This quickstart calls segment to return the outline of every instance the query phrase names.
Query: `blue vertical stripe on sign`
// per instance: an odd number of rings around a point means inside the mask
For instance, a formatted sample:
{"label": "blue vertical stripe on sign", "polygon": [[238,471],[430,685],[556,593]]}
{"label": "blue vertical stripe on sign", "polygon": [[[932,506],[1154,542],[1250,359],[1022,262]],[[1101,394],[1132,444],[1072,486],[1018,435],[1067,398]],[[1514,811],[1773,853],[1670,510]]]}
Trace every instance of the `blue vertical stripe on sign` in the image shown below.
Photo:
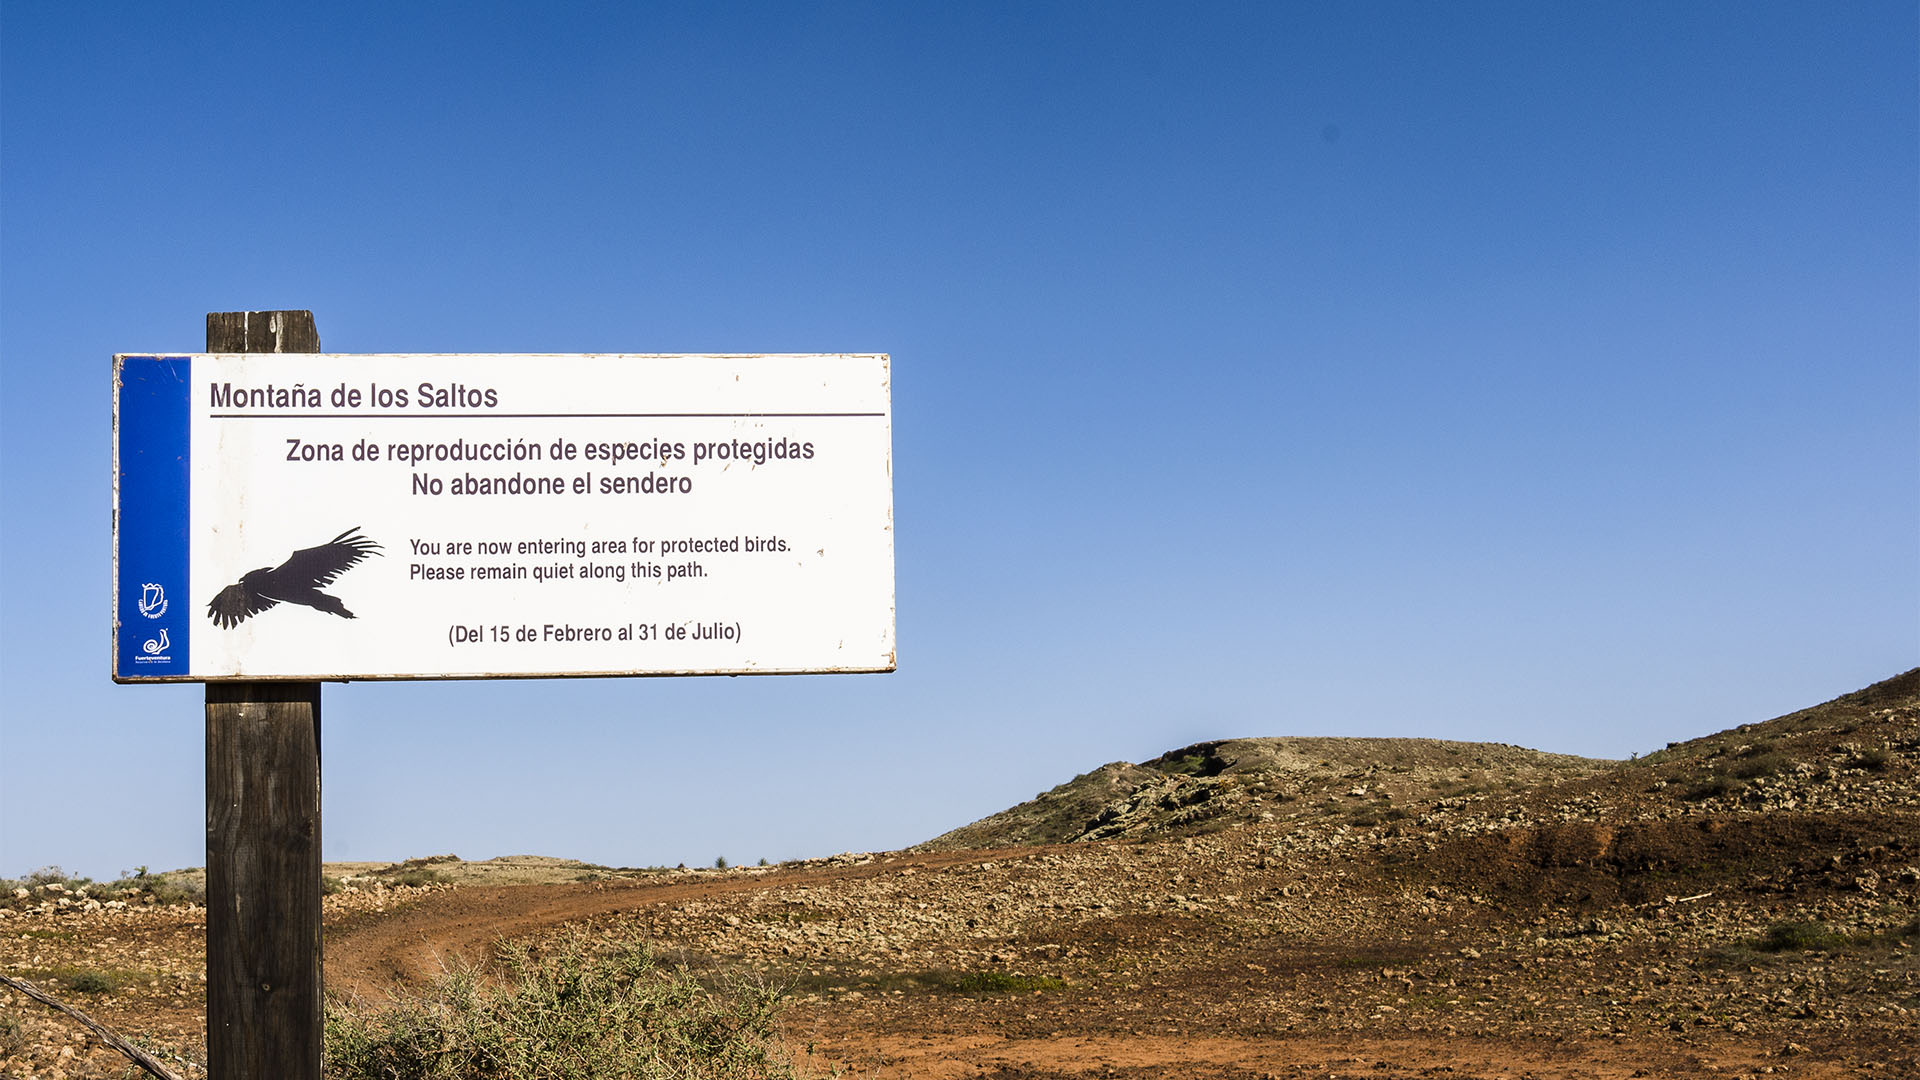
{"label": "blue vertical stripe on sign", "polygon": [[193,607],[189,594],[190,446],[191,357],[180,356],[124,356],[117,359],[116,463],[118,468],[115,533],[117,573],[116,588],[115,677],[120,680],[187,676],[190,672],[190,637]]}

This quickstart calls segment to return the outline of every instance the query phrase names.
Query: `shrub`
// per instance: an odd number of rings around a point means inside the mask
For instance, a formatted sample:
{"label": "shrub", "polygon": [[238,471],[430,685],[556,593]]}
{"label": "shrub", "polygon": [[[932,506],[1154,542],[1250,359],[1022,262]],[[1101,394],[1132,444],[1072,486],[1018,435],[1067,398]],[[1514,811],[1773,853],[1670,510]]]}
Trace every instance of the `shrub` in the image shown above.
{"label": "shrub", "polygon": [[1710,798],[1720,797],[1739,791],[1741,785],[1729,776],[1713,776],[1687,790],[1682,797],[1689,801],[1703,801]]}
{"label": "shrub", "polygon": [[446,876],[439,871],[423,867],[415,867],[397,872],[390,875],[383,875],[383,879],[390,886],[397,887],[401,886],[422,887],[447,881]]}
{"label": "shrub", "polygon": [[325,1048],[328,1076],[340,1080],[506,1080],[523,1077],[581,1080],[592,1077],[685,1078],[692,1080],[755,1080],[795,1076],[778,1043],[775,1022],[779,993],[762,985],[736,984],[720,995],[709,991],[683,970],[663,971],[637,936],[598,942],[577,930],[545,946],[505,944],[491,969],[456,965],[427,994],[371,1009],[328,1003]]}
{"label": "shrub", "polygon": [[64,976],[61,980],[68,989],[78,993],[95,994],[108,992],[116,988],[117,982],[113,977],[103,972],[87,970]]}
{"label": "shrub", "polygon": [[1879,748],[1872,748],[1861,752],[1848,763],[1851,767],[1875,772],[1884,770],[1888,764],[1890,759],[1886,751]]}
{"label": "shrub", "polygon": [[[149,894],[159,903],[205,903],[204,884],[194,880],[188,873],[153,874],[144,865],[109,882],[95,882],[83,876],[71,875],[56,865],[38,869],[22,879],[0,879],[0,907],[24,907],[39,903],[52,897],[47,886],[61,886],[69,897],[137,902]],[[14,890],[27,888],[30,894],[23,898],[13,896]]]}
{"label": "shrub", "polygon": [[206,899],[204,879],[195,879],[184,875],[178,876],[169,875],[153,877],[146,886],[146,891],[152,894],[158,904],[190,904],[205,905]]}
{"label": "shrub", "polygon": [[994,971],[980,971],[952,975],[933,980],[938,984],[959,992],[976,994],[995,993],[1027,993],[1064,989],[1065,983],[1057,977],[1018,975]]}
{"label": "shrub", "polygon": [[1794,921],[1777,923],[1769,927],[1755,946],[1762,951],[1772,953],[1836,948],[1848,944],[1847,939],[1821,923],[1810,921]]}
{"label": "shrub", "polygon": [[1786,756],[1777,752],[1767,752],[1744,757],[1733,767],[1732,774],[1739,779],[1749,780],[1777,775],[1787,770],[1790,766],[1790,762]]}

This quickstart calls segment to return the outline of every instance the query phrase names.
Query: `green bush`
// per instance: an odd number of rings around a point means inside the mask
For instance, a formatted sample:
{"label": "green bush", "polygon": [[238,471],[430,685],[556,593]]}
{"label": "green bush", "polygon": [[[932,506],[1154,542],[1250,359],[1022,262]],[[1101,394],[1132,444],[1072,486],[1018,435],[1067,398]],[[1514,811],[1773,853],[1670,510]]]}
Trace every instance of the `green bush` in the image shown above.
{"label": "green bush", "polygon": [[[48,886],[60,886],[66,890],[65,895],[77,899],[83,897],[105,901],[118,900],[129,903],[141,902],[145,896],[151,895],[157,903],[205,903],[204,885],[184,873],[152,874],[144,865],[110,882],[95,882],[84,876],[71,875],[58,866],[47,866],[34,871],[22,879],[0,879],[0,906],[21,907],[34,905],[59,895],[47,890]],[[17,888],[27,888],[30,894],[23,899],[12,895]]]}
{"label": "green bush", "polygon": [[190,904],[205,905],[206,899],[204,879],[197,879],[184,875],[152,876],[144,887],[146,892],[151,894],[159,904]]}
{"label": "green bush", "polygon": [[1890,757],[1884,749],[1878,748],[1870,748],[1860,753],[1849,762],[1849,766],[1869,771],[1883,771],[1889,763]]}
{"label": "green bush", "polygon": [[382,874],[381,879],[391,887],[422,887],[445,882],[447,877],[437,870],[421,867],[407,868],[391,874]]}
{"label": "green bush", "polygon": [[1198,753],[1190,754],[1161,766],[1161,771],[1174,775],[1200,775],[1205,771],[1208,762],[1206,756]]}
{"label": "green bush", "polygon": [[714,994],[684,971],[663,971],[638,937],[598,941],[576,931],[546,946],[506,945],[490,969],[457,965],[422,997],[397,999],[378,1009],[329,1003],[325,1032],[327,1075],[333,1080],[470,1080],[586,1080],[593,1077],[705,1080],[755,1080],[796,1076],[778,1041],[775,1023],[779,993],[764,986],[737,984]]}
{"label": "green bush", "polygon": [[1756,946],[1761,951],[1772,953],[1837,948],[1848,944],[1848,939],[1842,935],[1834,932],[1822,923],[1809,921],[1779,922],[1769,927]]}
{"label": "green bush", "polygon": [[117,982],[111,975],[98,971],[86,970],[64,976],[61,980],[68,989],[78,993],[95,994],[109,992],[116,988]]}
{"label": "green bush", "polygon": [[935,980],[936,984],[958,992],[974,994],[999,993],[1012,993],[1019,994],[1063,989],[1066,984],[1058,977],[1019,975],[990,970],[952,974]]}
{"label": "green bush", "polygon": [[861,994],[923,993],[957,994],[975,997],[989,995],[1022,995],[1066,990],[1069,985],[1064,979],[1053,975],[1019,974],[998,970],[923,969],[870,974],[866,976],[849,978],[846,973],[816,973],[800,976],[795,983],[795,989],[836,995],[856,990]]}
{"label": "green bush", "polygon": [[1687,790],[1682,797],[1689,801],[1703,801],[1707,799],[1721,797],[1738,792],[1743,786],[1729,776],[1713,776]]}
{"label": "green bush", "polygon": [[1746,756],[1734,765],[1732,772],[1735,777],[1745,780],[1749,780],[1777,775],[1788,770],[1792,764],[1786,755],[1776,752],[1764,752]]}

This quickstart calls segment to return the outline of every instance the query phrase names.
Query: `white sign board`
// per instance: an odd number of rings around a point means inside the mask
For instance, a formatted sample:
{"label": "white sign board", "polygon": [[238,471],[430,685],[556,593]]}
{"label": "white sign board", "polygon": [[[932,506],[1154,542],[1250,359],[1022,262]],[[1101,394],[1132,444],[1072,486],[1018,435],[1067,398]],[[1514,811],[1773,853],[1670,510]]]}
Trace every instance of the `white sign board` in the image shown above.
{"label": "white sign board", "polygon": [[201,354],[115,357],[115,680],[122,681],[435,678],[892,671],[895,665],[889,363],[886,355],[454,355]]}

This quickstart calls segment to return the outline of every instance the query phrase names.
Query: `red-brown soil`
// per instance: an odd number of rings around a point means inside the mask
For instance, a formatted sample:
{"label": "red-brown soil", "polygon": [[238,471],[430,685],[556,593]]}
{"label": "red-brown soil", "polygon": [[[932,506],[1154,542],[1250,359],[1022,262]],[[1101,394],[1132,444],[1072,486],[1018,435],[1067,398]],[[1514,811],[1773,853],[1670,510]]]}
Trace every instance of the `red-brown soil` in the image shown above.
{"label": "red-brown soil", "polygon": [[[1104,820],[1130,826],[1163,803],[1187,831],[1135,829],[1135,839],[838,857],[769,869],[662,872],[571,884],[352,891],[330,899],[325,966],[330,993],[372,1001],[432,977],[449,956],[483,957],[496,939],[536,937],[570,925],[645,935],[664,959],[713,978],[761,978],[789,988],[784,1031],[803,1069],[887,1077],[1353,1077],[1920,1076],[1920,810],[1915,675],[1860,695],[1602,771],[1582,767],[1522,788],[1398,800],[1391,815],[1319,795],[1265,804],[1235,802],[1249,781],[1194,801],[1195,786],[1233,776],[1181,778],[1170,801],[1158,787]],[[99,1018],[184,1053],[203,1018],[199,909],[140,907],[94,911],[39,902],[0,919],[0,970],[48,979],[78,968],[126,973],[119,987],[76,1000]],[[122,1065],[31,1003],[0,994],[27,1029],[0,1057],[7,1076],[116,1076]],[[1201,803],[1245,809],[1230,821],[1190,814]]]}

